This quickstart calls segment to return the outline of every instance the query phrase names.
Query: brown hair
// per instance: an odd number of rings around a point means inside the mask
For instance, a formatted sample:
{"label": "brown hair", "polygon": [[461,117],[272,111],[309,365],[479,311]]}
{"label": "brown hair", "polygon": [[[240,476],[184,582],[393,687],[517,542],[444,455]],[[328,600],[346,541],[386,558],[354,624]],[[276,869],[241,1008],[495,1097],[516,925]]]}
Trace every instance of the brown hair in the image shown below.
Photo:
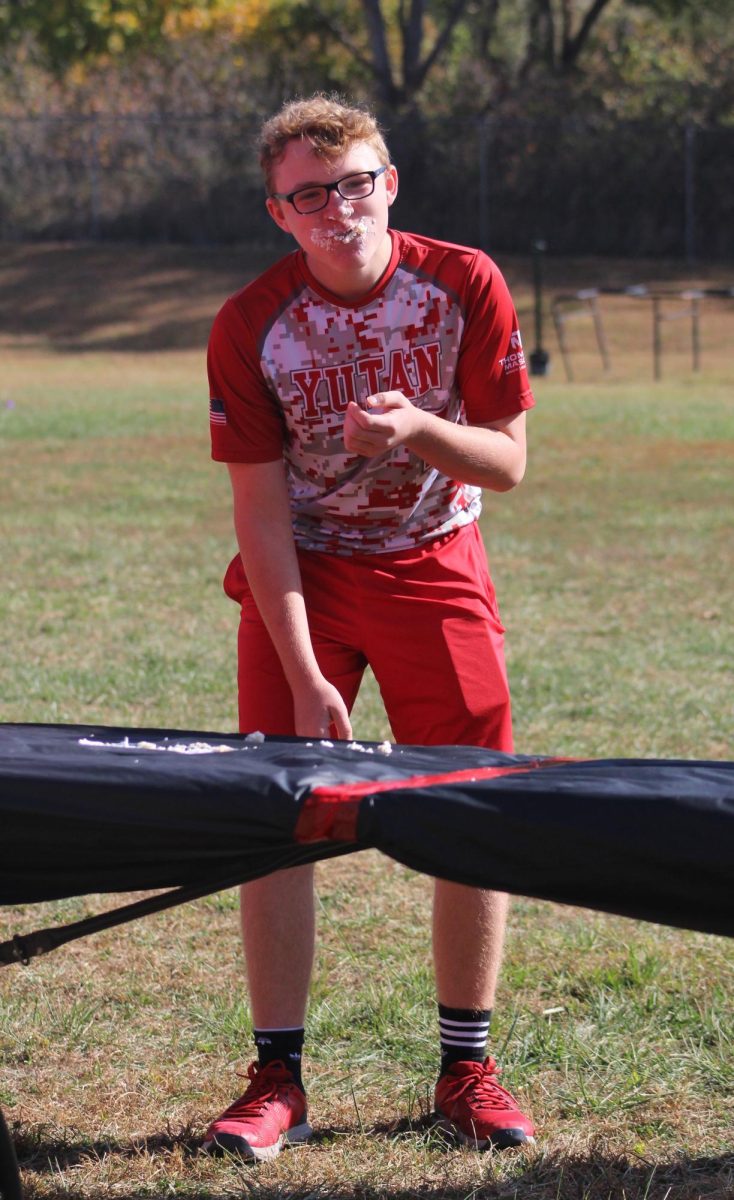
{"label": "brown hair", "polygon": [[258,145],[260,162],[268,192],[272,191],[274,166],[282,159],[288,143],[294,139],[303,139],[309,142],[315,154],[326,161],[338,160],[354,143],[367,142],[374,148],[381,162],[387,165],[390,161],[389,152],[375,117],[367,110],[347,104],[338,96],[318,93],[309,98],[288,102],[262,126]]}

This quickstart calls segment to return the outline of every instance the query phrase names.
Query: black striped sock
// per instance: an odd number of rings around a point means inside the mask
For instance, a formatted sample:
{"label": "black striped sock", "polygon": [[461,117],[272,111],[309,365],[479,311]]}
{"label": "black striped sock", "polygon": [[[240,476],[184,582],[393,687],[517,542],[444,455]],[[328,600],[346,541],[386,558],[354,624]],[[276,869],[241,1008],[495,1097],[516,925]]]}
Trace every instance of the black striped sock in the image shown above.
{"label": "black striped sock", "polygon": [[486,1055],[486,1044],[493,1010],[459,1009],[438,1004],[441,1059],[441,1075],[445,1074],[453,1063],[461,1061],[483,1061]]}
{"label": "black striped sock", "polygon": [[254,1029],[253,1033],[258,1053],[258,1062],[261,1067],[280,1059],[290,1071],[299,1087],[303,1088],[301,1073],[301,1060],[304,1041],[304,1028],[272,1029]]}

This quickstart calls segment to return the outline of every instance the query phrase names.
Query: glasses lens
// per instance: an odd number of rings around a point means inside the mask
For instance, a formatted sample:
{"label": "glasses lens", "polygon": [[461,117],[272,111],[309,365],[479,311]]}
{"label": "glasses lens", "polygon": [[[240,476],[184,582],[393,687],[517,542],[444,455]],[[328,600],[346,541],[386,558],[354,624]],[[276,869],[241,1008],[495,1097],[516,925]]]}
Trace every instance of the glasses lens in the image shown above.
{"label": "glasses lens", "polygon": [[326,189],[322,187],[313,187],[300,190],[293,195],[293,202],[297,212],[304,214],[314,212],[325,206],[328,194]]}
{"label": "glasses lens", "polygon": [[342,197],[349,200],[363,198],[371,194],[374,189],[374,181],[372,177],[369,173],[360,173],[342,180],[339,185],[339,191]]}

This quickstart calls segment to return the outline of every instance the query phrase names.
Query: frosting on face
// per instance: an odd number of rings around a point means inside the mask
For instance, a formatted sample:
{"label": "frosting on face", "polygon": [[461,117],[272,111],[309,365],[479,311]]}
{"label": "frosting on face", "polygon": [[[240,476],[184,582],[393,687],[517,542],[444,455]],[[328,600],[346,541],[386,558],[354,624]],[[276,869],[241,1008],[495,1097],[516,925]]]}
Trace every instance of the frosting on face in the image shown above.
{"label": "frosting on face", "polygon": [[328,248],[338,245],[348,245],[358,240],[362,242],[366,239],[370,226],[375,224],[374,220],[369,221],[363,217],[344,228],[329,227],[325,229],[320,227],[312,229],[310,236],[314,244],[322,248]]}

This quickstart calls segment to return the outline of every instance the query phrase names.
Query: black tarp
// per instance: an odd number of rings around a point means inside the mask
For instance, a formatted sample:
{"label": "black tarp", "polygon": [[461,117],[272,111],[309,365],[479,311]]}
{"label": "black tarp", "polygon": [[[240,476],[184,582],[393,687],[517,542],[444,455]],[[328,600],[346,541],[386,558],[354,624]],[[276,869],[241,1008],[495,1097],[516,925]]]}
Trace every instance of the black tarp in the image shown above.
{"label": "black tarp", "polygon": [[570,761],[507,755],[472,747],[413,747],[244,736],[191,731],[80,726],[0,725],[0,903],[8,905],[86,894],[238,882],[284,866],[372,846],[422,873],[712,933],[734,935],[734,762],[611,759]]}

